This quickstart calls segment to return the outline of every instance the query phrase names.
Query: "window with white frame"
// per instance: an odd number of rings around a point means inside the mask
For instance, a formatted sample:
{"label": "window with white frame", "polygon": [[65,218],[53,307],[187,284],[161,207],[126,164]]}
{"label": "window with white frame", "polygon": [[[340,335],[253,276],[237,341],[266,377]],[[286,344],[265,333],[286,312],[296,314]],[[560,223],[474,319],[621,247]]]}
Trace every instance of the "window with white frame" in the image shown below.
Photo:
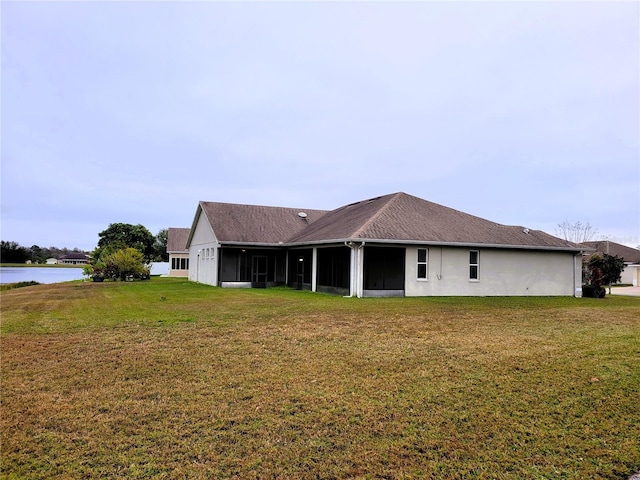
{"label": "window with white frame", "polygon": [[425,280],[428,279],[428,248],[417,248],[417,278]]}
{"label": "window with white frame", "polygon": [[172,258],[171,267],[174,270],[188,270],[189,266],[189,259],[187,258],[174,258],[176,257]]}
{"label": "window with white frame", "polygon": [[479,251],[473,250],[469,252],[469,280],[479,280]]}

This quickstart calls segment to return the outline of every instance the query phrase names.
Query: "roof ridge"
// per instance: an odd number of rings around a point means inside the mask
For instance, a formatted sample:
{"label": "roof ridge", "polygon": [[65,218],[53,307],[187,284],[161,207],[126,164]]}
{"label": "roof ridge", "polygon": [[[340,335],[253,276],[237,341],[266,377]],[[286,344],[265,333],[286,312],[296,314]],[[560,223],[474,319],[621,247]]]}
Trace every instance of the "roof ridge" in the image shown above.
{"label": "roof ridge", "polygon": [[243,203],[225,202],[213,201],[200,200],[198,204],[210,204],[226,206],[238,207],[264,208],[269,209],[292,210],[322,212],[328,213],[329,210],[313,208],[295,207],[284,206],[270,205],[259,204]]}
{"label": "roof ridge", "polygon": [[[355,238],[370,225],[381,216],[383,212],[387,210],[390,203],[400,195],[401,195],[401,191],[397,193],[388,195],[388,200],[378,209],[374,215],[373,215],[365,222],[351,235]],[[384,196],[380,197],[375,197],[372,199],[365,200],[360,203],[375,201],[384,197]]]}

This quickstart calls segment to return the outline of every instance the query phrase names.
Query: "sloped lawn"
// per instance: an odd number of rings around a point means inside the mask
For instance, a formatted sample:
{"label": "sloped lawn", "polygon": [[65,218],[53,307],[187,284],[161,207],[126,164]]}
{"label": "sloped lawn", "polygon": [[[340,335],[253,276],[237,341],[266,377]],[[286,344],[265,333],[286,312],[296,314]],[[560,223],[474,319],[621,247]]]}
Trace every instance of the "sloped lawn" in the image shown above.
{"label": "sloped lawn", "polygon": [[604,299],[542,298],[457,298],[351,299],[291,290],[225,290],[174,279],[158,279],[137,283],[70,283],[27,287],[1,292],[1,478],[360,478],[623,479],[640,468],[640,298],[609,296]]}

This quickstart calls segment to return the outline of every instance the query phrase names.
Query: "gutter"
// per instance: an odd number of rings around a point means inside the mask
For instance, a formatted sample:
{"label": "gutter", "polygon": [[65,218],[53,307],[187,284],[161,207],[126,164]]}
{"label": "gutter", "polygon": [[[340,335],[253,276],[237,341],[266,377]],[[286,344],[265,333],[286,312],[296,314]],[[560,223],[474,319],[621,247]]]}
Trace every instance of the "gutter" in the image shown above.
{"label": "gutter", "polygon": [[363,239],[347,238],[342,239],[320,240],[316,241],[285,243],[249,242],[219,241],[220,246],[255,247],[264,247],[277,249],[284,247],[308,247],[318,245],[332,245],[354,243],[362,243],[385,244],[408,245],[447,246],[451,247],[474,248],[493,248],[523,250],[533,250],[577,252],[596,252],[595,248],[583,246],[577,247],[566,246],[566,247],[554,246],[532,245],[492,244],[467,242],[451,242],[408,240],[382,239],[373,239],[367,238]]}
{"label": "gutter", "polygon": [[448,246],[457,247],[518,249],[523,250],[569,251],[582,252],[595,251],[596,249],[584,246],[576,247],[545,246],[539,245],[521,245],[499,244],[476,243],[470,242],[451,242],[431,241],[409,240],[381,239],[375,239],[367,238],[363,239],[355,238],[342,238],[344,239],[325,240],[302,242],[285,243],[280,246],[293,247],[301,247],[313,245],[342,243],[347,244],[348,242],[355,243],[366,243],[387,244],[410,245]]}

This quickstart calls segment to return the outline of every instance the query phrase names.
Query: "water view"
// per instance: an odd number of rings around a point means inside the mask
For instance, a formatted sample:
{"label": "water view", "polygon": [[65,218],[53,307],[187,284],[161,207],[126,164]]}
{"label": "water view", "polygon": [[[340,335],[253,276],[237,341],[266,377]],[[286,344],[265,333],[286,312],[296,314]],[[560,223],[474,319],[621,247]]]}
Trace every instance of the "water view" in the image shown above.
{"label": "water view", "polygon": [[82,268],[46,267],[0,267],[0,284],[14,283],[26,281],[35,281],[44,284],[48,284],[83,279]]}

